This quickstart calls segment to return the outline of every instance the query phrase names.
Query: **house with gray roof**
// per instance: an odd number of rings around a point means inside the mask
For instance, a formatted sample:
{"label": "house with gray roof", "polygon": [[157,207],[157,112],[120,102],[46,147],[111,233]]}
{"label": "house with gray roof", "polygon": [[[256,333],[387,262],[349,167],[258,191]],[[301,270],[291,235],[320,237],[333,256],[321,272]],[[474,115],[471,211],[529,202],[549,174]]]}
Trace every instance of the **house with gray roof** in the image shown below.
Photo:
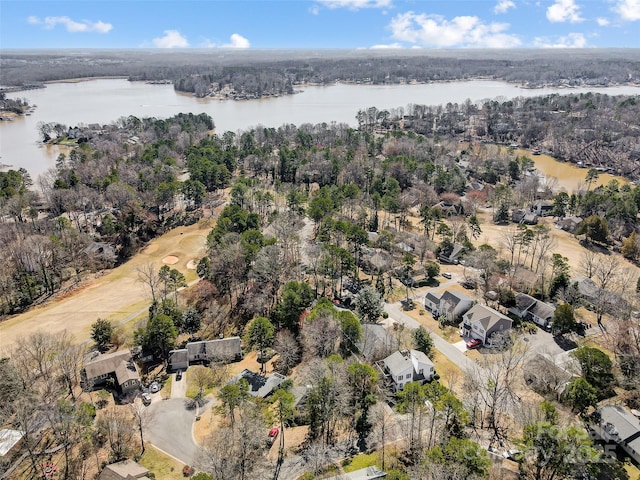
{"label": "house with gray roof", "polygon": [[426,309],[431,312],[434,317],[444,316],[448,318],[451,323],[461,319],[462,315],[472,307],[474,303],[473,299],[462,292],[445,290],[443,293],[436,293],[431,291],[426,294],[424,304]]}
{"label": "house with gray roof", "polygon": [[557,226],[563,230],[573,233],[583,221],[582,217],[576,216],[570,216],[562,218],[558,221]]}
{"label": "house with gray roof", "polygon": [[509,308],[509,312],[519,317],[524,320],[530,320],[542,327],[548,329],[551,327],[552,322],[555,311],[555,307],[545,302],[539,300],[529,295],[522,293],[516,293],[515,306]]}
{"label": "house with gray roof", "polygon": [[376,361],[385,357],[398,348],[398,338],[381,324],[374,324],[366,323],[362,325],[363,333],[357,345],[358,349],[367,361],[372,362]]}
{"label": "house with gray roof", "polygon": [[98,478],[98,480],[149,480],[148,473],[149,475],[149,470],[136,462],[132,460],[126,460],[105,466]]}
{"label": "house with gray roof", "polygon": [[281,384],[286,380],[286,377],[278,373],[274,373],[268,377],[259,374],[246,369],[245,369],[233,378],[230,383],[237,383],[239,380],[243,379],[247,381],[249,385],[249,394],[254,397],[265,398],[272,394],[277,388]]}
{"label": "house with gray roof", "polygon": [[591,426],[596,435],[605,441],[615,443],[636,462],[640,462],[640,420],[624,407],[616,405],[607,405],[598,409],[599,421]]}
{"label": "house with gray roof", "polygon": [[552,214],[554,206],[553,202],[549,200],[538,200],[532,204],[530,208],[530,212],[535,212],[539,216],[547,216]]}
{"label": "house with gray roof", "polygon": [[489,307],[480,304],[476,304],[468,311],[463,316],[462,328],[463,332],[463,337],[469,337],[478,339],[482,341],[484,345],[491,346],[491,337],[496,334],[506,332],[511,329],[513,321],[505,315]]}
{"label": "house with gray roof", "polygon": [[385,377],[393,386],[396,391],[402,390],[407,383],[414,382],[418,382],[422,383],[432,380],[435,374],[435,367],[432,361],[423,352],[415,350],[405,350],[401,351],[397,351],[376,364],[380,369]]}
{"label": "house with gray roof", "polygon": [[454,243],[447,248],[442,250],[439,256],[439,260],[444,263],[455,264],[459,264],[459,257],[465,252],[465,248],[462,244]]}
{"label": "house with gray roof", "polygon": [[85,364],[83,372],[85,381],[92,387],[103,385],[111,378],[115,380],[115,386],[123,393],[127,393],[137,389],[140,385],[140,379],[138,371],[132,356],[131,351],[127,349],[107,354],[93,354]]}
{"label": "house with gray roof", "polygon": [[226,362],[239,361],[242,357],[241,339],[237,336],[212,340],[192,342],[188,342],[185,347],[186,348],[169,351],[169,368],[171,371],[186,370],[191,363]]}

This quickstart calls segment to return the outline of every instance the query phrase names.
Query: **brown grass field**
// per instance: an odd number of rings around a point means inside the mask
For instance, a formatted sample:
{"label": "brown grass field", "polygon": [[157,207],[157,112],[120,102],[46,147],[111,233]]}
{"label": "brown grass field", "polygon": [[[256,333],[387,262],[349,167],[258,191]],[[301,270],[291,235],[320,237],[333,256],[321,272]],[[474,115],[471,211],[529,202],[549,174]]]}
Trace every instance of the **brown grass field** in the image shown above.
{"label": "brown grass field", "polygon": [[105,318],[111,320],[116,324],[144,309],[150,304],[151,298],[149,288],[138,280],[138,268],[150,263],[158,270],[170,256],[178,259],[170,265],[185,275],[187,282],[195,280],[197,276],[194,270],[186,268],[188,263],[203,256],[205,252],[205,241],[210,227],[206,224],[196,224],[186,227],[179,227],[154,240],[142,251],[124,264],[85,284],[67,296],[8,319],[0,323],[0,354],[8,349],[20,338],[38,331],[54,334],[64,330],[74,334],[78,341],[87,340],[90,336],[90,325],[99,318]]}

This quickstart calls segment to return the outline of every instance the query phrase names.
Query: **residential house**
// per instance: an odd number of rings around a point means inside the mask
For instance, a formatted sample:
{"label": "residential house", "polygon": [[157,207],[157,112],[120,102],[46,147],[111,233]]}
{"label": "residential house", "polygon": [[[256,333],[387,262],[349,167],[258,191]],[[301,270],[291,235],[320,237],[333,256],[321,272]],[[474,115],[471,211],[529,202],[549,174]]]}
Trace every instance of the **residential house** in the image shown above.
{"label": "residential house", "polygon": [[546,200],[539,200],[531,204],[530,211],[535,213],[539,216],[547,216],[552,215],[554,205],[552,201]]}
{"label": "residential house", "polygon": [[565,217],[558,221],[557,226],[563,230],[573,233],[583,221],[582,217],[576,216],[569,216]]}
{"label": "residential house", "polygon": [[409,253],[413,252],[415,250],[414,246],[411,245],[405,242],[399,242],[394,245],[400,252]]}
{"label": "residential house", "polygon": [[431,312],[434,317],[444,316],[448,318],[451,323],[460,319],[464,313],[470,309],[474,305],[474,300],[465,294],[460,292],[446,290],[439,294],[432,291],[428,292],[425,297],[425,308]]}
{"label": "residential house", "polygon": [[566,387],[573,378],[577,377],[580,370],[579,364],[569,363],[565,360],[576,360],[572,358],[564,358],[561,354],[555,357],[545,353],[538,352],[523,365],[523,372],[526,383],[535,391],[543,395],[554,394],[556,400],[560,400],[564,394]]}
{"label": "residential house", "polygon": [[534,225],[538,223],[538,215],[534,213],[527,211],[523,209],[516,209],[512,211],[512,221],[515,223],[519,223],[529,225]]}
{"label": "residential house", "polygon": [[247,381],[249,385],[249,394],[254,397],[261,398],[266,398],[277,389],[277,387],[285,381],[286,377],[278,373],[274,373],[268,377],[259,374],[246,369],[243,370],[231,380],[231,383],[236,383],[240,380],[243,379]]}
{"label": "residential house", "polygon": [[186,348],[169,351],[169,368],[171,371],[184,370],[192,363],[225,362],[239,361],[242,357],[241,340],[238,336],[219,339],[193,342],[188,342],[185,347]]}
{"label": "residential house", "polygon": [[516,266],[514,271],[512,275],[510,287],[517,291],[526,291],[530,292],[535,290],[536,286],[539,282],[539,276],[532,271],[526,268],[520,266]]}
{"label": "residential house", "polygon": [[555,311],[555,307],[545,302],[540,301],[529,295],[522,293],[517,293],[516,295],[514,307],[509,308],[509,312],[519,317],[524,320],[530,320],[542,327],[548,329],[551,327],[552,322]]}
{"label": "residential house", "polygon": [[149,480],[149,470],[136,462],[132,460],[125,460],[113,464],[107,465],[101,472],[97,480]]}
{"label": "residential house", "polygon": [[418,382],[422,383],[432,380],[435,374],[435,368],[433,363],[423,352],[415,350],[404,350],[395,352],[377,364],[385,376],[393,385],[396,391],[402,390],[407,383],[414,382]]}
{"label": "residential house", "polygon": [[16,447],[24,435],[24,433],[20,431],[11,429],[0,429],[0,458],[7,456],[7,454],[15,448],[20,448]]}
{"label": "residential house", "polygon": [[480,304],[476,304],[468,311],[463,316],[462,328],[464,337],[470,337],[478,339],[482,341],[484,345],[490,346],[492,337],[496,334],[506,332],[510,330],[513,322],[510,318],[491,308]]}
{"label": "residential house", "polygon": [[624,407],[615,405],[607,405],[598,409],[599,422],[591,426],[596,435],[605,441],[613,442],[619,446],[626,454],[636,462],[640,462],[640,420]]}
{"label": "residential house", "polygon": [[114,380],[116,388],[123,393],[128,393],[139,388],[140,384],[140,379],[138,371],[132,357],[131,351],[127,349],[108,354],[95,354],[85,363],[84,370],[84,378],[88,385],[92,387],[103,385],[110,379]]}
{"label": "residential house", "polygon": [[465,249],[463,245],[455,243],[446,248],[441,251],[439,256],[439,260],[444,263],[455,264],[459,264],[459,257],[464,253]]}
{"label": "residential house", "polygon": [[362,325],[363,333],[360,340],[357,345],[358,349],[364,358],[371,363],[385,357],[398,348],[398,339],[388,330],[382,324],[376,324],[366,323]]}
{"label": "residential house", "polygon": [[462,206],[459,204],[453,204],[443,200],[433,206],[432,208],[440,210],[443,214],[445,216],[458,215],[462,213]]}

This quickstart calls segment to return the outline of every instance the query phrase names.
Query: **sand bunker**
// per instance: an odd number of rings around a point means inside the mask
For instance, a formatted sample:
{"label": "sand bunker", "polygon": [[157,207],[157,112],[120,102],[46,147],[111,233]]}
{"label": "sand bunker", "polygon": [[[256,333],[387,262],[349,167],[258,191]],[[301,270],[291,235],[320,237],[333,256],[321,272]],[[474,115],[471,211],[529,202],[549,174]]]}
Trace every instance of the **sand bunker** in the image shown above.
{"label": "sand bunker", "polygon": [[179,260],[180,259],[176,256],[171,255],[167,256],[162,259],[162,263],[168,265],[172,265],[176,264]]}
{"label": "sand bunker", "polygon": [[192,270],[196,270],[197,268],[198,260],[196,259],[191,259],[187,264],[187,269]]}

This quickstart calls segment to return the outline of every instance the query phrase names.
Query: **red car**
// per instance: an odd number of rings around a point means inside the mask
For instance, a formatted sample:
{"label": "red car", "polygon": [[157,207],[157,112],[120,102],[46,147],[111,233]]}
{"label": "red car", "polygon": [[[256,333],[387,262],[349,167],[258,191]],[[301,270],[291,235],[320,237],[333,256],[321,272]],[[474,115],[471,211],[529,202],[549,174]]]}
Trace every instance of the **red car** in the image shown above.
{"label": "red car", "polygon": [[269,444],[273,444],[275,440],[279,433],[279,431],[278,427],[273,427],[269,432],[268,436],[268,440]]}
{"label": "red car", "polygon": [[472,349],[480,346],[481,344],[482,346],[482,341],[478,339],[470,339],[466,341],[466,346],[468,349]]}

